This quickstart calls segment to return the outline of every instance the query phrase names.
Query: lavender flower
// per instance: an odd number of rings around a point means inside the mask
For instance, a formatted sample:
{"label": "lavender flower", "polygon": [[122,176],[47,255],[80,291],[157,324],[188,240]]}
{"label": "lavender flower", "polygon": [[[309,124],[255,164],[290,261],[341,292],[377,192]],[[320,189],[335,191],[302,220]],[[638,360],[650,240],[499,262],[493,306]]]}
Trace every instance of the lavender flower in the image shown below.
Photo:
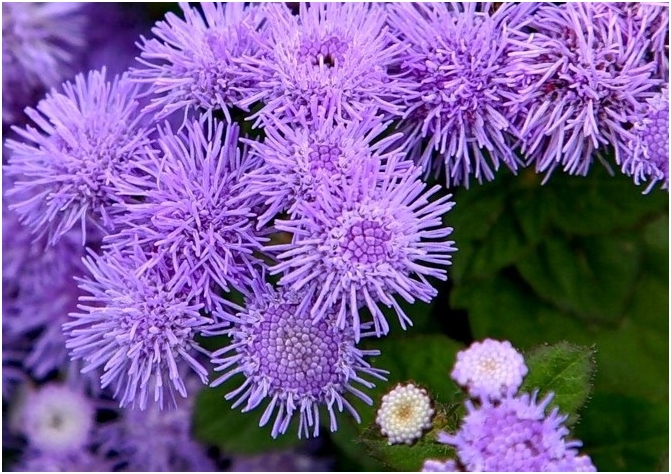
{"label": "lavender flower", "polygon": [[[404,134],[404,146],[411,150],[411,155],[427,172],[432,168],[438,174],[444,166],[447,186],[463,184],[468,187],[470,177],[474,176],[479,181],[492,179],[501,162],[515,172],[520,162],[511,146],[518,132],[511,122],[510,103],[521,102],[522,96],[511,76],[507,53],[511,48],[511,36],[513,31],[522,29],[523,23],[520,19],[529,16],[534,6],[506,4],[492,14],[476,11],[478,4],[468,3],[458,7],[454,4],[435,3],[407,4],[392,6],[389,21],[398,46],[409,45],[399,56],[400,69],[416,84],[415,90],[403,97],[408,108],[400,129]],[[433,163],[431,159],[434,152],[440,154]]]}
{"label": "lavender flower", "polygon": [[49,384],[29,394],[23,406],[21,419],[23,431],[28,439],[29,446],[44,453],[60,454],[79,451],[89,443],[94,421],[95,410],[93,404],[83,394],[64,385]]}
{"label": "lavender flower", "polygon": [[237,455],[233,457],[231,465],[229,469],[230,472],[325,472],[332,471],[331,460],[320,458],[314,455],[300,452],[296,449],[279,451],[272,451],[250,456]]}
{"label": "lavender flower", "polygon": [[[191,420],[193,405],[193,399],[178,400],[176,408],[168,412],[160,410],[157,406],[153,405],[144,410],[124,409],[120,414],[119,419],[101,426],[97,433],[96,439],[99,443],[101,452],[113,455],[116,467],[131,472],[212,472],[217,470],[212,459],[207,456],[207,448],[194,440],[191,434]],[[187,377],[185,383],[192,389],[197,389],[198,381]]]}
{"label": "lavender flower", "polygon": [[140,126],[139,104],[135,99],[137,87],[130,84],[125,77],[107,83],[105,69],[76,77],[74,83],[67,82],[60,92],[53,91],[33,109],[27,109],[26,113],[38,127],[14,128],[24,141],[8,140],[7,145],[12,152],[9,163],[5,170],[10,176],[17,177],[13,188],[7,195],[19,199],[10,208],[19,214],[22,222],[35,232],[47,234],[52,245],[79,222],[85,235],[87,221],[108,229],[113,228],[114,205],[124,201],[119,194],[124,185],[138,175],[136,153],[148,143],[147,130]]}
{"label": "lavender flower", "polygon": [[86,45],[85,36],[86,17],[83,13],[81,4],[71,3],[4,2],[2,6],[3,27],[2,31],[3,69],[3,123],[10,123],[16,121],[23,108],[33,102],[33,98],[47,88],[55,86],[68,76],[73,73],[83,49]]}
{"label": "lavender flower", "polygon": [[661,182],[663,189],[668,189],[669,145],[669,93],[667,88],[647,101],[645,111],[634,125],[633,133],[634,137],[629,143],[628,154],[623,157],[622,170],[625,174],[632,176],[636,185],[649,180],[650,182],[644,192],[648,193],[656,183]]}
{"label": "lavender flower", "polygon": [[368,376],[383,379],[383,371],[371,367],[364,357],[379,355],[379,351],[356,349],[353,331],[349,328],[339,329],[334,325],[333,314],[329,313],[314,324],[309,315],[310,300],[305,293],[273,290],[270,285],[256,284],[254,297],[247,300],[245,308],[238,314],[233,327],[222,332],[232,338],[231,344],[213,353],[213,362],[216,371],[225,372],[210,385],[217,386],[240,372],[246,379],[240,387],[227,394],[226,399],[236,399],[233,408],[245,403],[243,411],[253,410],[268,398],[268,404],[260,420],[260,426],[265,426],[274,415],[272,437],[285,433],[295,413],[299,416],[298,436],[310,437],[310,427],[315,438],[319,433],[320,404],[327,407],[331,432],[337,429],[335,409],[342,411],[345,407],[356,420],[360,419],[355,409],[344,395],[349,392],[370,405],[372,400],[353,385],[370,388],[375,385],[361,377]]}
{"label": "lavender flower", "polygon": [[374,167],[357,169],[353,179],[353,184],[342,189],[338,199],[324,198],[311,205],[305,205],[302,213],[305,217],[275,222],[276,228],[293,234],[292,242],[271,247],[278,252],[279,263],[270,269],[273,274],[282,273],[280,284],[295,291],[304,290],[312,302],[310,313],[316,321],[335,309],[337,327],[352,327],[357,338],[360,332],[360,308],[365,305],[372,313],[376,335],[386,334],[390,328],[377,302],[394,308],[402,327],[412,323],[397,302],[395,293],[411,304],[418,299],[428,303],[437,293],[427,278],[447,279],[444,267],[450,264],[450,254],[455,251],[454,242],[444,240],[453,230],[443,226],[441,218],[453,205],[448,195],[429,201],[439,190],[438,185],[428,190],[419,178],[421,170],[415,167],[403,173],[396,174],[395,165],[391,162],[384,170]]}
{"label": "lavender flower", "polygon": [[220,4],[204,2],[200,4],[201,12],[185,3],[180,5],[184,14],[184,20],[171,13],[167,13],[165,21],[159,21],[152,30],[157,39],[142,39],[140,61],[146,68],[133,70],[135,81],[148,84],[153,96],[149,109],[159,118],[177,111],[184,111],[185,117],[191,107],[205,111],[222,110],[228,122],[232,122],[229,109],[234,106],[245,108],[259,98],[261,91],[258,85],[259,76],[245,69],[245,64],[260,59],[261,55],[256,35],[261,33],[264,16],[261,8],[237,3]]}
{"label": "lavender flower", "polygon": [[524,377],[528,371],[522,355],[514,349],[509,341],[496,341],[489,338],[481,342],[475,342],[467,349],[457,353],[457,359],[452,372],[451,377],[460,385],[467,388],[468,392],[472,397],[487,398],[491,400],[498,400],[507,395],[514,395],[521,385]]}
{"label": "lavender flower", "polygon": [[194,339],[198,331],[211,325],[212,320],[199,314],[202,304],[193,304],[193,294],[172,291],[165,285],[172,275],[166,266],[154,266],[138,275],[138,269],[147,265],[147,256],[137,247],[131,252],[112,251],[102,256],[88,256],[84,262],[92,277],[80,280],[80,288],[91,295],[80,298],[79,312],[69,315],[74,319],[63,326],[68,336],[67,346],[74,360],[81,359],[86,363],[82,371],[87,372],[102,366],[101,387],[113,386],[115,398],[120,397],[120,406],[139,405],[140,409],[145,409],[153,390],[153,399],[162,409],[164,405],[174,406],[175,391],[185,398],[188,394],[179,367],[184,365],[197,375],[204,384],[207,380],[207,371],[194,356],[197,351],[205,352]]}
{"label": "lavender flower", "polygon": [[310,115],[315,106],[334,107],[338,116],[350,120],[362,120],[364,111],[375,113],[378,109],[387,116],[396,116],[401,113],[400,96],[409,90],[409,82],[391,70],[402,47],[391,44],[385,25],[385,8],[374,3],[350,3],[301,3],[296,17],[284,4],[268,4],[267,9],[268,35],[262,39],[264,57],[256,62],[250,70],[262,77],[261,86],[266,90],[265,105],[261,113],[265,115],[274,114],[285,120],[303,116],[309,120],[316,118]]}
{"label": "lavender flower", "polygon": [[615,148],[617,162],[621,163],[620,148],[632,138],[629,127],[638,110],[660,81],[651,78],[654,64],[640,64],[647,43],[642,34],[625,40],[612,28],[600,28],[592,4],[569,3],[558,6],[542,6],[531,25],[539,31],[515,42],[517,50],[510,53],[514,60],[511,65],[521,91],[528,99],[520,104],[519,127],[523,138],[522,151],[535,166],[537,171],[551,173],[558,165],[571,174],[585,175],[589,171],[595,151],[600,153],[609,145]]}
{"label": "lavender flower", "polygon": [[196,121],[187,124],[180,134],[174,134],[169,127],[159,129],[155,148],[147,151],[145,171],[150,178],[141,186],[125,190],[128,194],[143,197],[142,202],[127,204],[127,214],[118,221],[123,223],[122,231],[108,238],[109,246],[124,248],[138,243],[149,249],[148,259],[142,270],[168,262],[172,272],[171,278],[166,282],[170,288],[192,292],[205,299],[206,309],[211,310],[221,298],[217,295],[219,287],[227,291],[232,287],[243,291],[254,277],[259,260],[252,252],[261,249],[261,242],[268,240],[253,230],[255,213],[251,211],[259,197],[242,199],[234,189],[243,174],[258,165],[254,159],[250,159],[237,148],[239,129],[237,125],[228,125],[209,118],[206,124]]}
{"label": "lavender flower", "polygon": [[554,408],[548,415],[544,413],[552,398],[551,393],[538,404],[536,401],[537,392],[532,395],[524,394],[518,397],[505,397],[497,404],[485,399],[478,408],[470,401],[466,402],[467,413],[458,432],[454,436],[443,433],[439,434],[439,441],[455,447],[458,455],[460,465],[470,472],[483,471],[527,471],[536,472],[555,471],[561,466],[585,467],[591,463],[587,457],[577,457],[577,448],[581,446],[581,441],[565,441],[568,430],[563,424],[567,417],[558,414],[558,409]]}
{"label": "lavender flower", "polygon": [[[367,115],[363,121],[336,121],[334,116],[335,110],[331,108],[311,125],[304,118],[288,124],[276,118],[268,119],[265,128],[265,138],[263,142],[248,140],[252,156],[258,156],[262,165],[246,174],[240,183],[245,196],[264,196],[266,209],[259,217],[258,227],[262,226],[284,211],[294,218],[302,204],[314,202],[318,196],[328,193],[331,186],[344,186],[350,184],[355,171],[369,164],[380,166],[387,162],[390,156],[399,152],[388,150],[398,135],[393,135],[380,139],[381,134],[390,127],[390,122],[382,123],[379,117]],[[317,117],[321,114],[313,113]]]}

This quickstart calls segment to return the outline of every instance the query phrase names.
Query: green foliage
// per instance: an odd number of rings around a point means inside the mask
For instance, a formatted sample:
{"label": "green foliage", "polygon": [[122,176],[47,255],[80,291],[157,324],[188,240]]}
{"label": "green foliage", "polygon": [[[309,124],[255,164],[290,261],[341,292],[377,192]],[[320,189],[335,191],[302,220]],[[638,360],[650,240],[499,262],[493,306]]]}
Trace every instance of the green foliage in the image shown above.
{"label": "green foliage", "polygon": [[559,407],[561,413],[569,415],[568,425],[576,421],[578,411],[586,401],[591,391],[591,381],[594,371],[594,350],[589,348],[576,346],[564,342],[549,346],[540,346],[524,356],[529,371],[519,391],[531,393],[535,390],[539,390],[539,399],[544,398],[546,394],[550,392],[554,394],[551,404]]}

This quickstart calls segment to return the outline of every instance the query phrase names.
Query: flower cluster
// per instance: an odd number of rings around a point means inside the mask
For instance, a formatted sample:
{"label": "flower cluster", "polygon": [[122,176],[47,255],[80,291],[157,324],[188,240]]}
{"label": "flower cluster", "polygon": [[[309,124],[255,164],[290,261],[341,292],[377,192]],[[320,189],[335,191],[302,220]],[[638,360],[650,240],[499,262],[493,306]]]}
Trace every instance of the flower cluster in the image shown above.
{"label": "flower cluster", "polygon": [[428,472],[483,472],[502,471],[507,472],[596,471],[589,457],[578,453],[581,442],[565,439],[569,432],[565,425],[567,415],[560,415],[557,407],[546,413],[554,395],[550,393],[539,402],[537,390],[533,394],[517,393],[527,369],[521,356],[508,341],[489,340],[474,343],[468,350],[458,352],[452,378],[460,385],[466,388],[474,399],[465,401],[467,414],[462,420],[460,428],[455,434],[439,433],[437,441],[452,446],[456,451],[457,459],[444,461],[428,459],[421,470]]}
{"label": "flower cluster", "polygon": [[[123,23],[109,7],[47,4],[3,4],[3,122],[9,135],[3,146],[3,363],[8,384],[32,378],[38,385],[71,376],[97,396],[113,398],[121,408],[106,440],[90,437],[86,422],[62,438],[83,448],[54,454],[46,448],[31,417],[25,433],[33,442],[20,467],[91,470],[113,458],[129,469],[217,469],[210,458],[190,442],[188,422],[194,393],[207,384],[231,387],[225,397],[246,412],[263,406],[259,424],[271,424],[273,437],[286,432],[297,417],[298,436],[317,437],[324,420],[332,431],[338,428],[337,413],[347,412],[358,421],[356,402],[373,403],[367,392],[387,373],[374,365],[374,340],[413,324],[406,305],[434,301],[437,282],[446,280],[456,247],[449,224],[453,200],[448,188],[492,179],[501,166],[514,173],[527,164],[546,174],[559,167],[572,174],[586,174],[595,157],[607,164],[607,149],[614,151],[614,163],[636,181],[668,188],[668,91],[661,80],[669,76],[663,41],[669,11],[659,7],[466,3],[397,5],[363,2],[282,4],[185,4],[133,39],[137,25],[91,31],[103,18]],[[458,450],[473,441],[482,412],[496,420],[528,412],[533,429],[559,443],[564,437],[559,416],[541,417],[549,401],[513,397],[527,371],[520,355],[510,347],[487,341],[461,357],[452,376],[482,403],[470,406],[464,433],[448,439]],[[432,409],[417,387],[388,396],[392,414],[380,414],[382,425],[408,400],[423,402],[410,430],[398,420],[385,428],[397,442],[410,442],[429,425]],[[87,401],[51,397],[66,416],[76,404],[88,418]],[[158,430],[172,440],[155,446],[136,425]],[[489,432],[493,447],[524,444]],[[506,467],[482,464],[464,453],[459,466]],[[434,171],[446,187],[422,180]],[[171,407],[174,418],[156,411]],[[569,462],[564,454],[547,462]],[[573,453],[575,444],[565,443],[565,453]]]}

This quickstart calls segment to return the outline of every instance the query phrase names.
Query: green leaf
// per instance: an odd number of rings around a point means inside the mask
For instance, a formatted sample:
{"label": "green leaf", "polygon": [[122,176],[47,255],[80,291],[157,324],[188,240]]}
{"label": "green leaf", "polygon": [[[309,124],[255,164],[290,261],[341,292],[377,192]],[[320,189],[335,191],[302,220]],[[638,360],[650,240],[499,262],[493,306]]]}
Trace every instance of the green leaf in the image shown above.
{"label": "green leaf", "polygon": [[561,413],[569,415],[568,423],[572,424],[577,420],[578,411],[587,400],[591,390],[591,382],[594,372],[594,348],[576,346],[565,342],[549,346],[541,346],[525,356],[525,361],[529,370],[520,391],[530,393],[538,389],[540,400],[551,391],[554,395],[551,404],[559,407]]}
{"label": "green leaf", "polygon": [[455,432],[459,423],[456,414],[456,406],[450,406],[438,404],[435,406],[436,412],[433,421],[433,428],[415,443],[411,445],[401,444],[389,445],[387,438],[382,436],[377,425],[372,424],[362,433],[360,441],[368,450],[371,456],[379,460],[390,469],[397,471],[420,471],[423,463],[427,459],[445,460],[456,456],[452,447],[437,442],[437,434],[441,431]]}
{"label": "green leaf", "polygon": [[596,391],[590,403],[589,409],[584,411],[582,420],[577,426],[575,437],[582,440],[584,444],[582,451],[590,455],[598,471],[647,471],[659,469],[663,452],[668,455],[669,437],[669,411],[668,402],[649,402],[639,398],[622,395],[617,393]]}
{"label": "green leaf", "polygon": [[241,413],[241,407],[231,408],[232,402],[224,399],[224,395],[241,384],[241,377],[234,377],[217,388],[209,388],[201,390],[196,401],[193,422],[195,437],[202,442],[217,446],[228,454],[254,454],[277,449],[283,449],[298,445],[300,441],[297,435],[297,423],[292,423],[285,434],[273,439],[271,435],[272,421],[264,427],[259,427],[259,420],[263,411],[261,407],[247,413]]}

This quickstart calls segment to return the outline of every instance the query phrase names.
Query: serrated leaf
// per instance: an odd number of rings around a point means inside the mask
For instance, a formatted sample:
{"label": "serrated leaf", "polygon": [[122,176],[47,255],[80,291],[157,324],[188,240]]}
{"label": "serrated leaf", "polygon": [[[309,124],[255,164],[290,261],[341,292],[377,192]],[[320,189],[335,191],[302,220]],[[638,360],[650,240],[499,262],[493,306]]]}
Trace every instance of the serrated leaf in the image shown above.
{"label": "serrated leaf", "polygon": [[402,444],[389,445],[387,438],[382,436],[377,425],[372,424],[361,434],[360,441],[367,449],[372,457],[379,460],[389,468],[396,471],[420,471],[423,463],[426,459],[433,459],[444,460],[456,457],[452,447],[437,442],[437,436],[440,431],[454,432],[457,428],[458,420],[455,414],[457,407],[439,404],[435,405],[436,414],[433,420],[433,428],[412,445]]}
{"label": "serrated leaf", "polygon": [[239,377],[234,377],[219,387],[201,390],[196,401],[193,418],[194,434],[198,440],[218,447],[227,454],[253,454],[292,447],[298,445],[300,441],[297,436],[296,422],[292,423],[286,433],[273,439],[271,435],[271,423],[264,427],[259,427],[259,422],[262,412],[262,407],[247,413],[242,413],[240,407],[231,409],[232,402],[224,399],[225,394],[240,385],[241,381]]}
{"label": "serrated leaf", "polygon": [[561,413],[569,415],[568,424],[574,423],[578,417],[578,411],[586,401],[591,391],[591,380],[594,374],[594,348],[573,345],[566,342],[562,342],[549,346],[538,347],[525,356],[525,361],[529,371],[520,390],[530,393],[538,389],[540,399],[550,392],[554,394],[551,404],[559,407]]}

